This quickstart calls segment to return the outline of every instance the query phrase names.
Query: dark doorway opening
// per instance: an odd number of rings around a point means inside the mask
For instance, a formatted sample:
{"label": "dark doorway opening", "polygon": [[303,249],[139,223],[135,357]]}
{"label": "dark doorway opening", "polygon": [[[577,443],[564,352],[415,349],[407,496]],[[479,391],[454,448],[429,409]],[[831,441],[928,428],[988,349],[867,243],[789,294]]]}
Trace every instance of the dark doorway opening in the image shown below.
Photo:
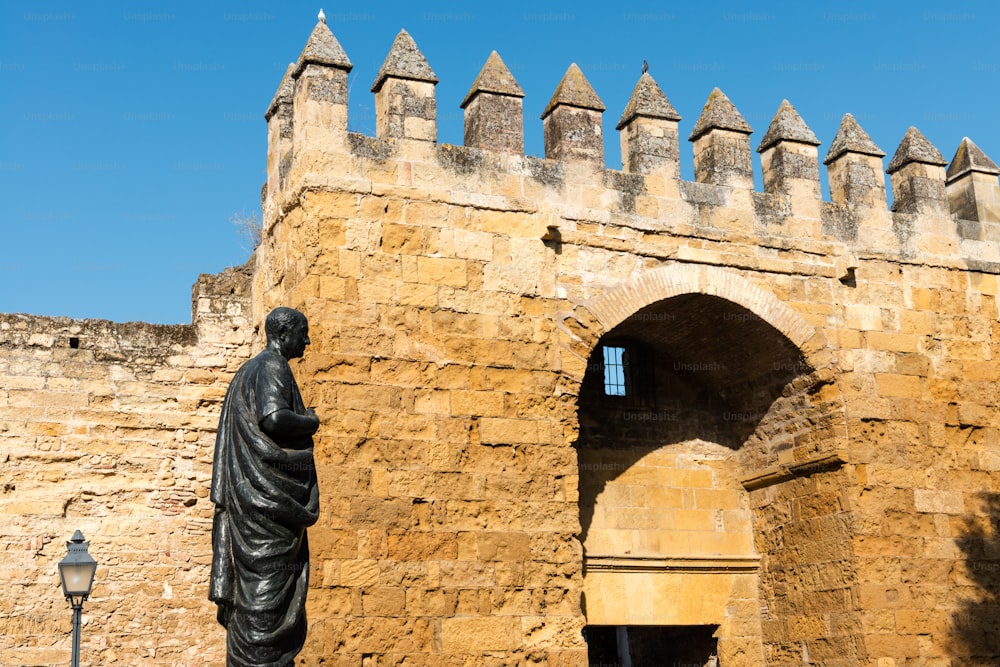
{"label": "dark doorway opening", "polygon": [[583,632],[588,645],[588,662],[591,667],[719,667],[717,652],[716,625],[700,626],[587,626]]}

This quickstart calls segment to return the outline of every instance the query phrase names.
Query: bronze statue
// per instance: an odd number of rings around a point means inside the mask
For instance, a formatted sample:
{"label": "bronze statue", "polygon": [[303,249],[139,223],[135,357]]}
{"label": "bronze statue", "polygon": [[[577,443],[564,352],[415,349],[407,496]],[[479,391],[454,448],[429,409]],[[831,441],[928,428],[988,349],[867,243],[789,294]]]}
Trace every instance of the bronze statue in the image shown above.
{"label": "bronze statue", "polygon": [[310,342],[305,315],[291,308],[277,308],[265,318],[266,348],[237,371],[226,393],[217,433],[210,498],[216,506],[213,527],[213,554],[209,598],[218,604],[218,620],[227,630],[227,666],[232,667],[291,667],[306,637],[305,605],[309,575],[309,556],[306,529],[318,519],[318,489],[314,464],[312,437],[320,423],[313,409],[306,409],[287,360],[301,356]]}

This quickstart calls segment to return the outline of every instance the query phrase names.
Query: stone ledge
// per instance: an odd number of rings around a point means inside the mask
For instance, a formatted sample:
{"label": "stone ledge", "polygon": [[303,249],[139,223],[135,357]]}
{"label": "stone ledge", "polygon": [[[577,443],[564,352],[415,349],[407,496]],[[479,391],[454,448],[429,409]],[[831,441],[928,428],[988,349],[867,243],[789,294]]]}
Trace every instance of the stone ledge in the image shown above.
{"label": "stone ledge", "polygon": [[807,477],[818,472],[824,472],[839,468],[847,462],[845,457],[840,453],[833,453],[815,457],[807,460],[788,465],[775,466],[764,470],[757,474],[740,481],[746,491],[754,491],[787,481],[797,477]]}
{"label": "stone ledge", "polygon": [[760,556],[754,556],[659,557],[658,557],[588,555],[585,559],[585,570],[589,572],[664,572],[695,573],[756,573],[760,567]]}

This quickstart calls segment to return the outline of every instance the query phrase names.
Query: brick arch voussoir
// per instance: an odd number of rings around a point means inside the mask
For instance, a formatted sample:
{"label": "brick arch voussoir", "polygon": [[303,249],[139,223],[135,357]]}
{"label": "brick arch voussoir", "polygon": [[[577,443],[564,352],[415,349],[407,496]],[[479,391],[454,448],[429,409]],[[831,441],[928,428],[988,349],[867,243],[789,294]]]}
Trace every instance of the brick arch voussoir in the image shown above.
{"label": "brick arch voussoir", "polygon": [[771,325],[796,346],[813,369],[817,380],[828,380],[832,373],[832,358],[826,338],[793,309],[762,287],[749,281],[734,271],[717,267],[698,265],[671,265],[648,271],[634,279],[613,288],[586,302],[576,304],[571,312],[565,313],[560,322],[564,377],[572,384],[581,383],[590,354],[601,337],[641,309],[660,301],[679,295],[697,293],[723,298],[745,308]]}

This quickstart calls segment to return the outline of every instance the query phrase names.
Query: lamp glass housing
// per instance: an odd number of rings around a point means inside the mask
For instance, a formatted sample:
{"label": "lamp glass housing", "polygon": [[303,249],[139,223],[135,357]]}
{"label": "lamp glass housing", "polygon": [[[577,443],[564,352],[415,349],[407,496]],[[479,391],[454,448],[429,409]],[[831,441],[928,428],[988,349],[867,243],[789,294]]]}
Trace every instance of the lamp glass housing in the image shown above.
{"label": "lamp glass housing", "polygon": [[88,597],[93,584],[97,563],[88,552],[89,543],[84,541],[82,533],[78,530],[74,535],[72,541],[67,542],[68,554],[59,564],[59,569],[64,593],[67,598],[74,596]]}

